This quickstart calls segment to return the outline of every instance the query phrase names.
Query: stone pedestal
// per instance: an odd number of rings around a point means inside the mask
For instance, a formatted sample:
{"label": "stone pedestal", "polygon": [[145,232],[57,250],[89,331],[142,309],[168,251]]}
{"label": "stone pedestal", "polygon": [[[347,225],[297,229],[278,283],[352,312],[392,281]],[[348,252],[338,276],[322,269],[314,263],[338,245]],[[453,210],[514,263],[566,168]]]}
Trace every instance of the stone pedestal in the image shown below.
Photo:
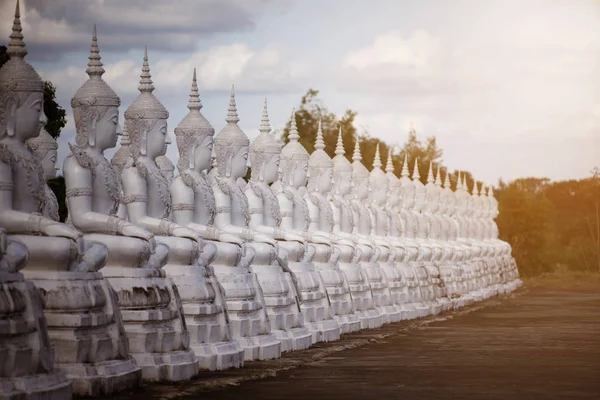
{"label": "stone pedestal", "polygon": [[337,263],[330,262],[331,249],[328,245],[315,244],[316,251],[313,263],[321,278],[325,286],[334,317],[340,328],[341,333],[348,333],[357,331],[361,329],[361,324],[359,316],[355,312],[352,300],[349,284],[344,273],[340,269]]}
{"label": "stone pedestal", "polygon": [[175,381],[188,380],[197,374],[199,367],[195,355],[189,348],[189,337],[182,311],[181,302],[177,288],[171,279],[165,276],[164,272],[158,269],[128,268],[106,266],[103,270],[103,274],[109,280],[116,293],[130,347],[130,353],[142,370],[143,379],[149,381]]}
{"label": "stone pedestal", "polygon": [[269,264],[269,257],[270,245],[265,245],[258,243],[250,243],[256,252],[256,256],[250,270],[255,274],[262,291],[264,303],[269,320],[272,334],[281,342],[281,352],[307,349],[312,343],[312,335],[307,327],[303,326],[303,318],[300,308],[299,298],[290,274],[282,271],[282,268],[278,265]]}
{"label": "stone pedestal", "polygon": [[221,265],[214,265],[214,272],[224,291],[226,304],[228,312],[231,337],[239,343],[244,352],[245,361],[272,359],[281,357],[281,343],[271,332],[269,318],[266,311],[261,288],[258,282],[256,275],[247,268],[237,266],[233,267]]}
{"label": "stone pedestal", "polygon": [[0,361],[0,398],[13,400],[34,398],[63,400],[71,398],[72,394],[71,382],[66,377],[64,372],[58,370],[54,364],[54,352],[48,336],[42,304],[42,298],[33,283],[24,281],[22,273],[12,273],[0,271]]}

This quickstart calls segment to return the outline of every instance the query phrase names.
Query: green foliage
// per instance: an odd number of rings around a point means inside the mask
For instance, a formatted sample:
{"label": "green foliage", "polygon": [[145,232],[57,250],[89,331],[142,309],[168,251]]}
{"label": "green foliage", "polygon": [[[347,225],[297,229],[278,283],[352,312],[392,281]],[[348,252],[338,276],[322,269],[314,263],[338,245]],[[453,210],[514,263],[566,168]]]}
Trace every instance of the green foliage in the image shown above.
{"label": "green foliage", "polygon": [[513,247],[513,252],[523,276],[532,276],[565,270],[574,271],[600,271],[600,258],[598,237],[600,217],[597,213],[600,199],[598,179],[588,179],[553,182],[546,178],[522,178],[507,184],[501,182],[495,194],[499,202],[500,213],[497,219],[501,239],[508,241]]}
{"label": "green foliage", "polygon": [[[337,116],[328,110],[319,97],[319,90],[309,89],[301,99],[295,115],[301,144],[311,153],[314,149],[319,120],[321,120],[323,135],[326,146],[325,150],[331,157],[335,157],[335,150],[339,130],[341,126],[346,158],[351,161],[358,131],[354,124],[357,113],[348,108],[342,116]],[[419,157],[419,167],[421,179],[425,184],[430,162],[441,163],[442,150],[438,148],[435,137],[427,137],[425,144],[417,137],[416,132],[412,131],[406,143],[399,153],[394,154],[392,159],[396,173],[400,173],[405,153],[407,153],[411,173],[415,158]],[[368,132],[361,132],[360,139],[360,146],[363,164],[371,171],[377,144],[379,144],[382,161],[385,165],[391,146],[379,139],[371,137]],[[288,122],[283,132],[283,137],[285,141],[289,133],[290,123]]]}
{"label": "green foliage", "polygon": [[67,125],[66,113],[65,109],[58,104],[55,99],[56,95],[56,89],[52,83],[48,81],[44,81],[44,112],[47,118],[47,122],[45,126],[46,131],[55,139],[59,137],[61,130]]}

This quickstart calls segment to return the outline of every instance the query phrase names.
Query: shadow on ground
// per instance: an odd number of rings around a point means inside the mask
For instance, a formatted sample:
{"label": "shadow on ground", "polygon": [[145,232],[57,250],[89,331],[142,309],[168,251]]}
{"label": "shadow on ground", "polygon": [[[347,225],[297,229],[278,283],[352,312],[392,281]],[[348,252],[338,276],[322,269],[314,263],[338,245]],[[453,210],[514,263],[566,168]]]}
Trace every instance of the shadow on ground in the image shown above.
{"label": "shadow on ground", "polygon": [[387,325],[379,329],[347,335],[337,342],[317,345],[306,351],[286,354],[282,359],[247,363],[243,369],[215,372],[203,372],[195,381],[172,385],[147,385],[137,392],[124,394],[114,398],[131,399],[287,399],[389,399],[600,399],[600,291],[581,291],[535,288],[504,297],[489,300],[456,313]]}

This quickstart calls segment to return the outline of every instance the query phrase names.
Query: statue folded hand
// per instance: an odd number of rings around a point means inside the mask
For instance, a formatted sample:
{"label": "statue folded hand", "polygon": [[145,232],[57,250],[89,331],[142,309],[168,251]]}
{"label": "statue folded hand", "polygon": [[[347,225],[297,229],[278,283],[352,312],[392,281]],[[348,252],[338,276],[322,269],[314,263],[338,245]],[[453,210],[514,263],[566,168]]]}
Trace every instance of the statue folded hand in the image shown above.
{"label": "statue folded hand", "polygon": [[262,234],[256,234],[253,236],[253,240],[257,242],[270,244],[275,246],[276,242],[274,239]]}
{"label": "statue folded hand", "polygon": [[231,234],[225,233],[220,233],[218,236],[218,240],[222,242],[224,242],[236,244],[241,245],[244,243],[243,239],[242,239],[237,236]]}

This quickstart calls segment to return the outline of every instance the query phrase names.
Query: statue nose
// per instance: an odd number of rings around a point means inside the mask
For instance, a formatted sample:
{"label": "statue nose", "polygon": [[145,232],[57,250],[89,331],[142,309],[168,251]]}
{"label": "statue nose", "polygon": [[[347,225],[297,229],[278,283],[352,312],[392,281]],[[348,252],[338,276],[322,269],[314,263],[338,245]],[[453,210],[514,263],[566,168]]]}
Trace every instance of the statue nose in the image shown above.
{"label": "statue nose", "polygon": [[116,132],[117,136],[122,136],[122,129],[121,124],[117,124],[117,128]]}

